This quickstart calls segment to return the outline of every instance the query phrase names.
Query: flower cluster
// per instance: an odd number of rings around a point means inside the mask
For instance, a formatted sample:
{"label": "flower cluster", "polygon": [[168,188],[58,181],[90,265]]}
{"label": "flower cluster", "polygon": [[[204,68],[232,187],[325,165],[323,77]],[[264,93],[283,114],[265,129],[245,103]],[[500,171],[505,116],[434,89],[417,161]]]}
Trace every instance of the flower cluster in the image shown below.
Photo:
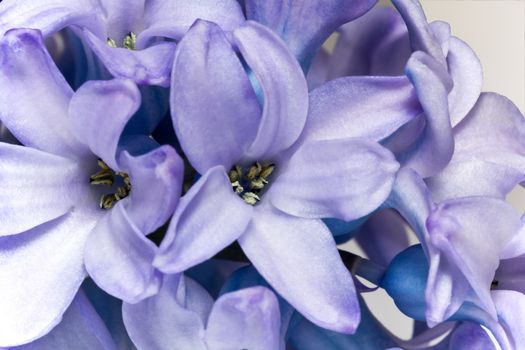
{"label": "flower cluster", "polygon": [[[452,35],[447,22],[427,22],[418,0],[392,0],[394,7],[383,7],[369,0],[3,0],[0,11],[0,349],[272,350],[367,349],[525,349],[525,223],[504,197],[525,179],[525,119],[517,108],[501,94],[483,93],[481,64],[467,44]],[[369,311],[361,295],[377,288],[384,288],[402,312],[417,321],[411,341],[395,338]],[[337,245],[354,239],[367,257],[339,250]],[[419,244],[410,246],[409,230],[416,234]],[[324,44],[329,37],[336,44],[330,51]]]}

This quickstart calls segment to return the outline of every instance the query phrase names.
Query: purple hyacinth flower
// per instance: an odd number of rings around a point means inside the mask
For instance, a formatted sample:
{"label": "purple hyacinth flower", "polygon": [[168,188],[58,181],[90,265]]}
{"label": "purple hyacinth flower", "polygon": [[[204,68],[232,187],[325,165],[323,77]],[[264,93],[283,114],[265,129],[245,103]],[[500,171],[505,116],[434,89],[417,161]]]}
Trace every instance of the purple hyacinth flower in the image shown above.
{"label": "purple hyacinth flower", "polygon": [[[202,1],[184,0],[175,0],[171,1],[155,0],[150,1],[140,0],[121,1],[105,0],[98,1],[92,0],[73,1],[69,0],[5,0],[0,5],[0,35],[13,28],[29,28],[42,30],[44,38],[68,26],[84,39],[114,77],[131,79],[140,84],[168,86],[175,47],[173,40],[178,41],[196,19],[201,18],[216,22],[226,30],[231,30],[244,22],[244,16],[238,2],[234,0],[206,0]],[[168,41],[159,38],[174,39]]]}
{"label": "purple hyacinth flower", "polygon": [[284,340],[280,336],[280,317],[279,306],[276,296],[267,288],[259,286],[244,289],[224,294],[214,302],[208,292],[193,280],[182,275],[172,275],[167,277],[158,294],[135,304],[123,303],[123,315],[126,328],[133,342],[141,349],[153,348],[160,350],[185,349],[206,350],[249,349],[272,350],[284,349]]}
{"label": "purple hyacinth flower", "polygon": [[42,336],[58,323],[88,271],[105,290],[126,300],[132,301],[155,292],[160,283],[160,275],[150,266],[157,247],[144,236],[163,224],[171,215],[178,201],[182,178],[182,161],[172,147],[155,145],[147,136],[128,137],[126,144],[119,144],[120,134],[140,104],[140,94],[135,84],[126,80],[96,81],[85,84],[74,94],[45,50],[40,32],[32,30],[12,30],[0,41],[0,119],[24,146],[0,143],[0,177],[2,184],[0,195],[0,279],[2,286],[10,286],[0,290],[0,347],[25,343]]}
{"label": "purple hyacinth flower", "polygon": [[311,321],[321,326],[347,333],[354,331],[359,321],[359,308],[351,275],[343,265],[332,236],[320,218],[331,217],[347,220],[357,219],[376,209],[388,195],[398,166],[391,153],[373,141],[363,137],[315,140],[299,137],[307,120],[308,98],[305,79],[295,59],[276,35],[253,21],[232,32],[233,46],[238,48],[252,73],[263,102],[262,110],[243,66],[226,35],[214,24],[202,21],[195,24],[179,45],[174,65],[171,104],[174,127],[181,144],[192,165],[202,176],[181,200],[155,262],[156,267],[168,273],[180,272],[207,259],[237,239],[251,262],[275,290]]}

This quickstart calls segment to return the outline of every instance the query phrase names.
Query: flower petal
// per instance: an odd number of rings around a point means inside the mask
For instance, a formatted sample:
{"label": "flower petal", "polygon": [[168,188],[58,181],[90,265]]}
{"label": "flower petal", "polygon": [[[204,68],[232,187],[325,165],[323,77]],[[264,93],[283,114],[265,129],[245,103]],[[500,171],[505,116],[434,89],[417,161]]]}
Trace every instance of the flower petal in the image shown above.
{"label": "flower petal", "polygon": [[146,0],[128,0],[124,2],[120,1],[106,0],[99,0],[104,11],[105,17],[106,37],[99,37],[102,39],[110,38],[121,43],[126,35],[131,32],[138,33],[142,28],[142,21],[143,19]]}
{"label": "flower petal", "polygon": [[245,0],[247,18],[258,22],[270,28],[285,40],[288,46],[300,62],[307,66],[322,44],[335,30],[343,24],[363,15],[375,4],[377,0],[307,0],[291,1],[269,0],[264,1],[252,0]]}
{"label": "flower petal", "polygon": [[0,205],[0,236],[11,235],[23,232],[53,219],[60,217],[71,209],[81,207],[87,202],[97,203],[97,199],[89,192],[89,184],[85,177],[83,164],[76,163],[71,160],[30,148],[11,144],[0,143]]}
{"label": "flower petal", "polygon": [[89,46],[95,53],[114,77],[119,78],[132,79],[136,84],[158,85],[166,87],[169,86],[171,70],[174,56],[175,47],[175,43],[169,42],[163,42],[146,48],[142,50],[132,50],[125,48],[115,47],[110,47],[107,43],[90,32],[85,29],[84,34]]}
{"label": "flower petal", "polygon": [[210,22],[198,21],[179,44],[174,64],[170,101],[173,124],[181,145],[192,164],[199,173],[203,174],[215,165],[222,165],[229,169],[235,161],[239,161],[250,142],[254,139],[260,117],[260,109],[255,94],[243,67],[223,32],[217,25]]}
{"label": "flower petal", "polygon": [[136,44],[140,47],[144,47],[149,41],[155,37],[165,37],[180,40],[193,23],[198,19],[214,22],[218,25],[225,31],[230,31],[241,25],[245,20],[240,6],[238,2],[234,0],[223,0],[219,1],[213,0],[173,0],[169,1],[159,0],[149,0],[146,5],[144,14],[145,28],[138,36]]}
{"label": "flower petal", "polygon": [[146,238],[143,233],[133,223],[126,212],[123,202],[119,202],[105,215],[99,221],[89,236],[85,246],[84,255],[84,262],[88,273],[99,286],[108,293],[127,302],[134,303],[156,293],[160,287],[161,281],[161,274],[151,265],[157,249],[154,243]]}
{"label": "flower petal", "polygon": [[447,95],[451,84],[448,73],[429,56],[421,52],[415,52],[408,61],[406,69],[407,75],[413,84],[426,117],[426,124],[417,141],[413,145],[398,156],[404,166],[413,168],[424,178],[435,174],[446,166],[451,159],[454,148],[454,142],[448,109]]}
{"label": "flower petal", "polygon": [[133,156],[126,151],[122,152],[119,158],[119,169],[126,171],[129,175],[132,188],[130,194],[124,202],[125,209],[129,218],[140,232],[144,235],[151,233],[168,221],[175,210],[180,197],[182,187],[184,166],[181,158],[171,146],[165,144],[143,155]]}
{"label": "flower petal", "polygon": [[481,63],[472,49],[463,41],[455,37],[451,37],[449,44],[450,48],[447,56],[448,70],[454,83],[453,87],[449,94],[449,101],[450,115],[452,126],[456,126],[467,114],[474,106],[480,95],[483,82],[483,75]]}
{"label": "flower petal", "polygon": [[29,28],[41,30],[44,38],[70,25],[81,25],[89,28],[94,32],[103,34],[102,17],[102,10],[98,1],[88,0],[71,1],[69,0],[33,0],[29,1],[9,0],[3,0],[0,6],[0,37],[8,30],[14,28]]}
{"label": "flower petal", "polygon": [[19,347],[11,348],[13,350],[40,350],[44,349],[65,350],[75,349],[82,350],[92,350],[96,349],[107,350],[117,350],[116,346],[103,322],[83,292],[80,289],[73,301],[65,313],[60,323],[49,333],[43,337],[31,343]]}
{"label": "flower petal", "polygon": [[129,80],[115,79],[107,81],[89,81],[79,88],[71,100],[69,108],[69,114],[72,122],[74,134],[112,169],[118,169],[118,165],[116,160],[118,144],[123,130],[127,123],[140,106],[140,93],[136,85]]}
{"label": "flower petal", "polygon": [[523,115],[512,102],[503,96],[492,93],[483,93],[474,107],[461,123],[454,128],[455,147],[454,154],[450,162],[444,170],[435,176],[426,180],[436,201],[455,197],[479,195],[503,198],[519,183],[525,179],[525,121]]}
{"label": "flower petal", "polygon": [[441,202],[426,220],[431,244],[429,245],[430,267],[426,295],[428,305],[427,312],[427,320],[431,323],[441,322],[454,314],[470,294],[476,298],[474,302],[496,318],[496,312],[490,296],[490,287],[497,269],[501,252],[507,243],[518,231],[520,227],[520,220],[518,214],[511,206],[504,202],[496,199],[485,197],[467,197]]}
{"label": "flower petal", "polygon": [[333,237],[321,221],[296,218],[283,213],[264,203],[260,203],[256,208],[252,221],[245,234],[239,238],[240,245],[250,260],[270,285],[304,316],[319,326],[344,333],[353,333],[357,327],[360,318],[358,302],[352,277],[340,259]]}
{"label": "flower petal", "polygon": [[276,296],[268,288],[257,286],[224,294],[215,302],[208,319],[206,333],[206,342],[209,348],[216,350],[243,349],[274,350],[279,349],[280,318],[279,305]]}
{"label": "flower petal", "polygon": [[499,323],[504,326],[507,337],[511,339],[514,349],[520,349],[525,348],[525,325],[522,316],[525,311],[525,294],[509,290],[496,290],[491,292],[497,310]]}
{"label": "flower petal", "polygon": [[310,106],[306,125],[304,131],[303,138],[309,140],[319,140],[356,137],[364,137],[379,141],[389,136],[403,125],[417,116],[422,111],[410,81],[405,77],[347,77],[328,82],[310,93]]}
{"label": "flower petal", "polygon": [[249,21],[246,25],[234,31],[233,35],[235,42],[247,63],[252,70],[262,90],[264,103],[262,117],[255,137],[246,154],[253,159],[269,158],[292,145],[300,135],[305,125],[308,108],[308,90],[305,78],[297,62],[284,43],[272,32],[258,23]]}
{"label": "flower petal", "polygon": [[348,221],[357,219],[371,212],[381,205],[390,193],[395,179],[395,173],[400,168],[392,153],[377,143],[364,139],[354,138],[308,142],[304,143],[292,156],[286,165],[286,169],[278,176],[266,195],[270,197],[270,201],[279,209],[291,215],[306,218],[335,218]]}
{"label": "flower petal", "polygon": [[[70,131],[70,123],[67,117],[67,108],[73,92],[57,68],[46,50],[40,33],[34,30],[21,29],[9,31],[0,42],[0,97],[0,117],[3,123],[22,144],[58,155],[75,158],[86,153],[86,148],[76,140]],[[21,103],[21,97],[31,103]]]}
{"label": "flower petal", "polygon": [[168,273],[181,272],[211,257],[236,240],[245,230],[252,216],[253,207],[247,204],[233,192],[231,184],[223,168],[219,166],[211,169],[199,179],[181,199],[154,263],[162,271]]}
{"label": "flower petal", "polygon": [[73,299],[85,276],[82,259],[84,243],[97,218],[79,210],[68,213],[54,220],[41,225],[33,229],[15,236],[0,238],[0,280],[5,287],[0,289],[0,346],[8,347],[29,342],[45,335],[60,322],[63,314]]}
{"label": "flower petal", "polygon": [[450,345],[449,349],[466,350],[497,350],[486,331],[481,326],[471,322],[462,322],[451,334]]}
{"label": "flower petal", "polygon": [[206,313],[202,309],[209,311],[213,301],[204,289],[192,280],[181,275],[173,275],[166,278],[159,293],[136,304],[123,303],[123,316],[127,331],[134,343],[141,349],[154,349],[163,350],[184,349],[207,350],[204,340],[204,326],[205,320],[202,316]]}

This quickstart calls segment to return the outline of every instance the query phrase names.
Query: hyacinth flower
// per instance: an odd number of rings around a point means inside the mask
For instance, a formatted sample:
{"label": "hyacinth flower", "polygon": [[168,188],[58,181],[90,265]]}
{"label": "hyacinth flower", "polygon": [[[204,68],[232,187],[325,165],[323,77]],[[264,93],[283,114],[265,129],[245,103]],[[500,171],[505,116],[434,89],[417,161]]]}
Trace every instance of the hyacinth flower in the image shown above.
{"label": "hyacinth flower", "polygon": [[104,0],[100,1],[90,0],[75,1],[67,0],[40,1],[30,0],[23,1],[15,0],[7,0],[0,3],[0,35],[13,28],[29,28],[41,30],[45,38],[64,28],[71,28],[87,45],[96,55],[113,76],[130,79],[140,84],[168,86],[176,41],[178,41],[198,17],[216,22],[226,30],[230,30],[243,23],[244,17],[240,6],[236,0],[211,0],[197,1],[187,0],[165,1],[146,1],[142,0],[122,1]]}
{"label": "hyacinth flower", "polygon": [[[444,321],[459,322],[450,336],[449,343],[445,346],[438,349],[476,349],[475,345],[479,344],[484,345],[479,349],[498,349],[494,344],[495,340],[502,349],[507,350],[522,349],[525,345],[525,331],[521,316],[525,307],[525,294],[514,290],[499,289],[499,284],[494,283],[490,292],[496,315],[492,315],[483,308],[469,301],[464,302],[458,310]],[[393,299],[401,311],[417,320],[425,320],[425,292],[429,271],[427,259],[421,246],[417,245],[409,248],[396,256],[387,270],[381,284]],[[490,331],[494,338],[493,340],[481,326]],[[461,339],[461,335],[472,339]],[[437,338],[444,333],[436,333]]]}
{"label": "hyacinth flower", "polygon": [[[280,39],[268,29],[254,22],[233,31],[231,43],[217,25],[199,20],[179,44],[173,71],[171,106],[174,127],[181,145],[192,166],[202,175],[184,196],[173,218],[154,263],[159,269],[167,273],[177,273],[206,260],[237,239],[247,256],[273,288],[309,319],[322,326],[344,332],[354,332],[359,320],[359,309],[351,276],[340,260],[332,237],[320,218],[335,217],[348,220],[360,217],[375,209],[388,195],[398,165],[389,152],[378,144],[365,138],[332,139],[315,142],[299,138],[307,119],[308,97],[305,79],[297,62]],[[238,49],[252,73],[253,87],[243,65],[233,48]],[[255,91],[261,91],[262,109]]]}
{"label": "hyacinth flower", "polygon": [[[21,344],[42,336],[58,323],[88,271],[103,288],[122,299],[132,301],[156,292],[161,278],[150,266],[157,247],[144,236],[163,224],[171,215],[178,201],[182,179],[182,161],[172,147],[158,145],[147,136],[129,135],[119,143],[122,130],[140,104],[140,94],[133,82],[124,80],[96,81],[88,83],[74,93],[67,84],[46,52],[39,31],[14,29],[6,34],[0,44],[0,85],[4,87],[0,96],[0,120],[24,146],[1,143],[0,160],[1,191],[0,280],[4,287],[0,292],[0,346]],[[21,95],[32,103],[20,103]]]}
{"label": "hyacinth flower", "polygon": [[123,303],[123,315],[126,328],[135,345],[140,349],[156,349],[160,350],[185,349],[208,350],[245,349],[276,350],[280,349],[284,350],[284,340],[280,335],[281,319],[277,297],[267,288],[260,286],[242,289],[221,295],[215,302],[205,289],[190,278],[180,275],[172,275],[167,278],[158,294],[135,304]]}

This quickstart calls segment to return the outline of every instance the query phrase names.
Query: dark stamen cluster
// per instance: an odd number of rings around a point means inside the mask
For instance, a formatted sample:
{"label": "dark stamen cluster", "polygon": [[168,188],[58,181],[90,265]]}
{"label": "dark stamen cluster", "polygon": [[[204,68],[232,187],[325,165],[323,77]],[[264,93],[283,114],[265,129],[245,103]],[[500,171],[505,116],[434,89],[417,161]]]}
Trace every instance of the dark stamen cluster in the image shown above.
{"label": "dark stamen cluster", "polygon": [[118,172],[114,173],[103,160],[99,159],[98,164],[101,170],[94,174],[90,176],[90,185],[97,185],[112,186],[115,181],[115,176],[122,177],[124,185],[117,188],[116,193],[112,193],[103,195],[100,200],[99,205],[101,209],[109,209],[113,207],[115,203],[124,198],[128,196],[131,190],[131,183],[128,174],[123,172]]}
{"label": "dark stamen cluster", "polygon": [[228,175],[233,189],[247,204],[254,205],[260,200],[260,193],[268,183],[268,180],[275,168],[274,164],[268,164],[262,165],[258,162],[255,162],[245,173],[240,165],[236,165],[229,171]]}

